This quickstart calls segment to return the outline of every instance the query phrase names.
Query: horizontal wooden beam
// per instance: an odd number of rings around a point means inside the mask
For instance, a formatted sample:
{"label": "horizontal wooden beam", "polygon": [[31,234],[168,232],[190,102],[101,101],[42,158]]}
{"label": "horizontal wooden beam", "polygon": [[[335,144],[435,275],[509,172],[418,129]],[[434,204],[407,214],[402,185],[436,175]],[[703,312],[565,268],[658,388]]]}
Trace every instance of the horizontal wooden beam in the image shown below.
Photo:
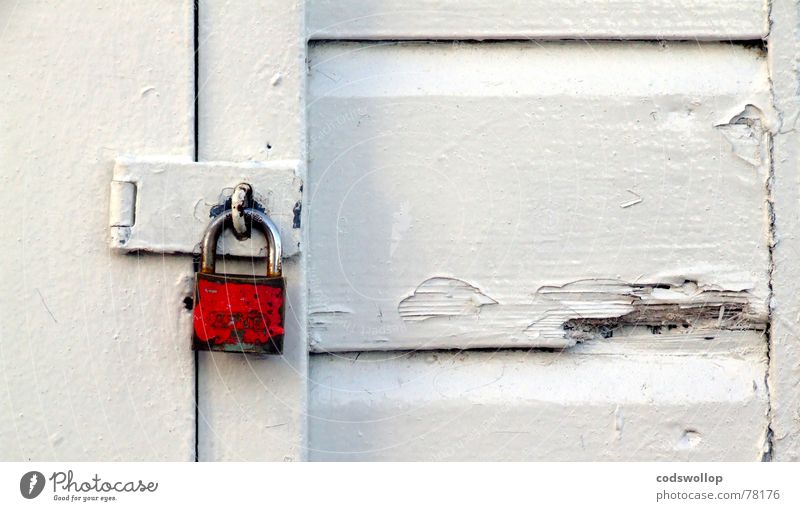
{"label": "horizontal wooden beam", "polygon": [[357,353],[312,356],[311,361],[309,427],[313,442],[309,456],[312,460],[360,461],[399,460],[461,461],[512,460],[578,461],[583,460],[670,460],[757,461],[763,458],[767,437],[766,344],[762,335],[752,332],[731,333],[711,344],[713,357],[699,349],[690,354],[686,344],[669,348],[657,343],[631,346],[612,352],[609,345],[625,346],[630,339],[599,343],[582,353],[502,351],[491,352]]}
{"label": "horizontal wooden beam", "polygon": [[589,0],[566,0],[555,2],[548,0],[501,0],[490,2],[482,0],[364,0],[308,0],[308,38],[313,39],[363,39],[382,40],[405,39],[676,39],[703,40],[748,40],[765,38],[768,32],[766,3],[761,0],[652,0],[645,2],[622,0],[595,1]]}

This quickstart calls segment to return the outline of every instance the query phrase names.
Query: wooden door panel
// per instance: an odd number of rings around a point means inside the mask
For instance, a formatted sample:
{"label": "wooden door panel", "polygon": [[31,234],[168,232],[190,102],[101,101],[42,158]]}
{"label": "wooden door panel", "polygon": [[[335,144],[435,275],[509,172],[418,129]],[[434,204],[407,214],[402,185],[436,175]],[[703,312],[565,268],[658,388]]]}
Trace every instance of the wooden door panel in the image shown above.
{"label": "wooden door panel", "polygon": [[309,332],[312,351],[518,347],[566,347],[621,326],[662,326],[715,336],[722,330],[763,330],[767,316],[769,255],[766,187],[769,165],[767,128],[772,121],[767,64],[761,49],[723,44],[574,43],[420,44],[321,43],[312,47],[309,89]]}

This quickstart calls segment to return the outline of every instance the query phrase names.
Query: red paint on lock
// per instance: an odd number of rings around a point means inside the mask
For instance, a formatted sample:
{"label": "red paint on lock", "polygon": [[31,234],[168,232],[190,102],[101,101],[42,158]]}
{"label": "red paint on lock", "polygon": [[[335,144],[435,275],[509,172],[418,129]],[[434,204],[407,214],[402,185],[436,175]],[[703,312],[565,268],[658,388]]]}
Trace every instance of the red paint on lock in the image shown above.
{"label": "red paint on lock", "polygon": [[196,298],[197,302],[194,309],[194,330],[197,341],[213,344],[263,344],[282,339],[284,332],[282,317],[284,301],[282,279],[280,287],[272,287],[256,282],[260,279],[243,277],[230,278],[220,275],[200,275],[197,281]]}

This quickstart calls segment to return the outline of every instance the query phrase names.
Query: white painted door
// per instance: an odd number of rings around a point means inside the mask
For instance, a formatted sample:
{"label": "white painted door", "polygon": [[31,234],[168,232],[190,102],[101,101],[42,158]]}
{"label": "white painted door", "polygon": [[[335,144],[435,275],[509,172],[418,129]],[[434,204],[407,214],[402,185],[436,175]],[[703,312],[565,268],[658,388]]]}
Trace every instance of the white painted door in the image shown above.
{"label": "white painted door", "polygon": [[[39,2],[0,5],[0,84],[0,161],[4,169],[2,244],[2,371],[7,390],[0,398],[3,459],[336,460],[749,460],[798,458],[798,392],[794,236],[799,196],[793,123],[797,116],[796,39],[797,7],[790,1],[760,1],[547,2],[262,0],[245,3],[206,1],[125,5],[77,1],[65,12]],[[285,356],[265,359],[188,351],[192,317],[183,302],[192,292],[191,256],[108,251],[108,185],[115,159],[125,155],[178,157],[182,162],[280,162],[304,182],[298,251],[284,262],[288,300]],[[228,261],[231,267],[250,268],[248,260]]]}
{"label": "white painted door", "polygon": [[309,74],[307,87],[308,163],[306,194],[308,329],[310,351],[309,458],[319,460],[698,460],[756,460],[773,456],[767,379],[770,282],[770,133],[779,122],[773,108],[766,38],[768,13],[761,2],[463,2],[331,2],[308,2]]}

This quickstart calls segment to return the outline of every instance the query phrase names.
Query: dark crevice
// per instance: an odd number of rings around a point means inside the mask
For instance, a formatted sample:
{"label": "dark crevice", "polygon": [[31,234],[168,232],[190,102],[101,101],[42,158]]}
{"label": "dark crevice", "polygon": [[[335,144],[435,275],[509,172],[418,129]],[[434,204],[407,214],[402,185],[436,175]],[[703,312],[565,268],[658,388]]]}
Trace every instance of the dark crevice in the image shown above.
{"label": "dark crevice", "polygon": [[766,189],[768,217],[768,244],[769,262],[768,285],[768,318],[765,331],[767,341],[766,358],[766,370],[764,381],[767,394],[767,413],[768,421],[765,442],[765,447],[762,461],[771,461],[773,456],[773,441],[774,433],[772,427],[772,394],[769,383],[773,340],[772,333],[772,321],[774,316],[773,297],[773,284],[775,259],[774,255],[775,239],[775,219],[773,189],[774,172],[773,153],[773,138],[769,136],[768,145],[770,157],[769,167],[769,174],[766,181]]}
{"label": "dark crevice", "polygon": [[[194,102],[193,128],[194,130],[194,161],[199,162],[199,106],[198,102],[199,90],[199,0],[194,0],[193,5],[193,40]],[[199,461],[199,416],[200,412],[199,407],[199,353],[194,350],[194,383],[195,405],[195,421],[194,458],[195,463]],[[185,300],[184,305],[188,305]]]}
{"label": "dark crevice", "polygon": [[[768,316],[765,332],[767,342],[766,353],[766,369],[764,381],[767,397],[767,425],[764,450],[761,462],[771,462],[774,456],[774,432],[772,427],[773,417],[772,401],[773,397],[769,382],[773,342],[773,330],[772,325],[774,314],[773,298],[774,294],[774,277],[775,259],[774,250],[776,242],[776,225],[773,187],[775,175],[774,154],[774,138],[771,133],[767,131],[767,153],[769,157],[768,174],[765,185],[768,226],[768,261],[769,265],[768,280],[768,293],[767,304]],[[772,2],[768,2],[769,33],[771,34],[773,21]],[[768,74],[770,93],[773,103],[775,96],[771,70]]]}
{"label": "dark crevice", "polygon": [[533,347],[529,348],[489,347],[455,348],[438,348],[430,350],[407,350],[403,349],[381,350],[325,351],[308,352],[310,357],[315,357],[330,356],[344,358],[348,358],[355,357],[356,360],[364,354],[372,355],[376,355],[380,354],[385,355],[389,358],[394,358],[405,355],[435,355],[454,356],[460,353],[468,354],[477,353],[496,353],[500,354],[515,353],[528,354],[551,353],[559,354],[562,353],[568,353],[575,347],[569,346],[567,347]]}
{"label": "dark crevice", "polygon": [[724,44],[741,47],[747,49],[754,49],[766,53],[766,41],[761,39],[723,40],[673,39],[641,38],[600,38],[596,39],[576,38],[505,38],[483,39],[474,38],[470,39],[431,38],[413,39],[386,39],[338,38],[334,39],[322,38],[316,38],[312,35],[309,41],[309,45],[346,43],[353,43],[369,45],[391,45],[446,44],[480,45],[499,44],[533,44],[539,46],[551,43],[578,43],[587,45],[598,44],[652,43],[665,47],[671,44],[690,44],[695,45],[718,44]]}
{"label": "dark crevice", "polygon": [[199,88],[199,0],[195,0],[193,4],[193,65],[194,75],[193,79],[194,101],[193,123],[194,135],[194,161],[199,162],[199,108],[198,102]]}

